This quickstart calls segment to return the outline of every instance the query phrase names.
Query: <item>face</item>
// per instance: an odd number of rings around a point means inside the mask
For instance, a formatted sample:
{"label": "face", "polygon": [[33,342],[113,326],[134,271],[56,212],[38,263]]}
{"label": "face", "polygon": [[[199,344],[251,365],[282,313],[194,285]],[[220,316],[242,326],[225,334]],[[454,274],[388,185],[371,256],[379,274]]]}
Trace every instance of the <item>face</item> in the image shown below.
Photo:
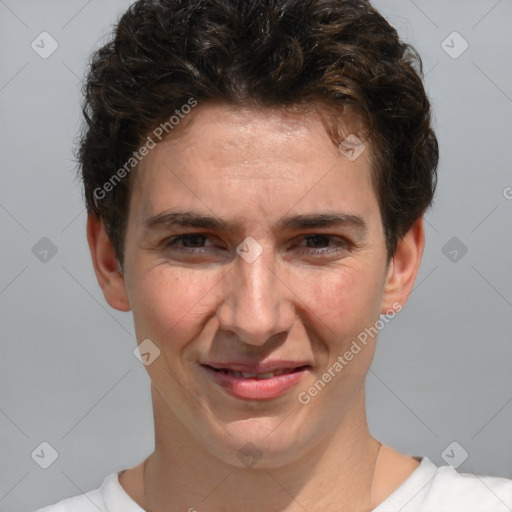
{"label": "face", "polygon": [[[387,266],[384,234],[377,199],[370,183],[370,148],[354,160],[346,158],[331,141],[320,119],[310,114],[304,117],[210,105],[198,105],[191,124],[177,136],[160,143],[144,159],[135,174],[126,236],[124,278],[127,299],[133,312],[138,344],[148,338],[161,352],[147,368],[157,393],[162,415],[176,420],[203,449],[225,461],[241,467],[238,451],[251,444],[269,466],[290,462],[329,436],[361,406],[360,393],[373,356],[376,338],[369,337],[357,353],[353,343],[397,302],[386,291],[391,266]],[[352,348],[353,358],[343,357]]]}

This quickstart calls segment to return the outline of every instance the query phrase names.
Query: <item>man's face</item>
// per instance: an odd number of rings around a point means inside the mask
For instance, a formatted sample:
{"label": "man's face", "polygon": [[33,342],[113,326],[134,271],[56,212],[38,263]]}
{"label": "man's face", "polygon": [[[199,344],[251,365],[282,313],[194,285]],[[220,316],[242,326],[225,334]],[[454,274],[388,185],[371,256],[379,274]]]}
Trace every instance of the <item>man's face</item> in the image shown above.
{"label": "man's face", "polygon": [[[154,148],[137,169],[133,184],[125,248],[125,283],[134,318],[138,344],[147,338],[160,349],[160,355],[147,368],[156,389],[155,418],[173,418],[203,449],[228,462],[242,466],[236,455],[249,442],[273,464],[292,460],[331,434],[347,419],[361,416],[364,380],[374,353],[375,338],[370,338],[351,359],[334,371],[335,362],[348,351],[361,332],[373,325],[390,307],[384,292],[387,271],[385,241],[377,199],[370,183],[370,148],[353,161],[344,157],[329,138],[320,120],[313,116],[299,118],[268,112],[235,109],[217,105],[198,105],[188,129]],[[170,214],[179,212],[212,219],[211,224],[187,225],[173,223]],[[268,374],[256,378],[234,372],[244,368],[246,374]],[[285,369],[285,375],[269,376],[275,368]],[[339,215],[344,222],[330,222],[328,216]],[[316,394],[307,392],[320,379]]]}

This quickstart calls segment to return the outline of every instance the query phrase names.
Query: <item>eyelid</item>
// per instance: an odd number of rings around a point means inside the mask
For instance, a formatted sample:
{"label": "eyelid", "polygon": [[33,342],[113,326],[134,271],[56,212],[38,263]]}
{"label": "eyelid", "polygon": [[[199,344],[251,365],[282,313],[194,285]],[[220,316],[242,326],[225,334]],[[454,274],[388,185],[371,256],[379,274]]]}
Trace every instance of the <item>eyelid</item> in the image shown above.
{"label": "eyelid", "polygon": [[[336,245],[332,247],[319,248],[303,246],[299,246],[307,252],[314,253],[323,253],[325,254],[347,249],[353,246],[353,243],[345,237],[339,235],[335,235],[318,232],[314,232],[312,233],[306,233],[294,238],[298,243],[309,238],[316,237],[329,239],[329,241],[334,241]],[[165,248],[169,248],[181,251],[193,253],[202,252],[208,247],[212,247],[214,244],[198,247],[184,247],[174,244],[175,241],[183,240],[188,237],[203,237],[205,241],[211,239],[213,235],[197,232],[198,233],[191,232],[193,233],[185,233],[178,235],[174,235],[163,240],[161,245]]]}
{"label": "eyelid", "polygon": [[307,250],[314,252],[322,253],[335,252],[341,250],[346,250],[352,248],[354,244],[350,240],[345,237],[339,235],[335,235],[320,233],[314,233],[312,234],[305,234],[300,236],[300,241],[304,240],[308,238],[314,237],[327,238],[329,242],[333,242],[333,246],[325,248],[306,247],[302,246]]}
{"label": "eyelid", "polygon": [[[175,235],[164,239],[161,244],[165,247],[171,247],[175,241],[183,240],[188,237],[201,237],[205,238],[205,241],[212,238],[212,235],[204,233],[183,233],[185,234]],[[203,247],[182,247],[180,248],[185,250],[189,249],[203,249]]]}

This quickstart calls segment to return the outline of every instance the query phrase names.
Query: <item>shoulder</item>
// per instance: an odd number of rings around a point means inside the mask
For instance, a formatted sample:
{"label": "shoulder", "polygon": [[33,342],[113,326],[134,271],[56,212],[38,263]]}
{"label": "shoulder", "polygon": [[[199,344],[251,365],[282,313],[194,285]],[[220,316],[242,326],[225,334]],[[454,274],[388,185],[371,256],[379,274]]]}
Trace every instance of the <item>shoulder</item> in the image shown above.
{"label": "shoulder", "polygon": [[512,511],[512,480],[506,478],[459,472],[451,466],[444,466],[438,467],[426,457],[422,457],[419,466],[403,484],[380,506],[376,508],[373,512],[389,512],[399,510],[403,512],[508,512]]}
{"label": "shoulder", "polygon": [[118,477],[118,473],[113,473],[105,478],[100,488],[89,492],[62,500],[54,504],[38,509],[34,512],[110,512],[105,503],[105,494],[108,493],[108,489],[114,485]]}
{"label": "shoulder", "polygon": [[512,480],[506,478],[459,472],[450,466],[442,466],[437,469],[429,488],[428,505],[440,510],[451,510],[445,506],[449,503],[453,510],[462,510],[487,512],[491,510],[496,512],[503,511],[509,512],[512,508]]}

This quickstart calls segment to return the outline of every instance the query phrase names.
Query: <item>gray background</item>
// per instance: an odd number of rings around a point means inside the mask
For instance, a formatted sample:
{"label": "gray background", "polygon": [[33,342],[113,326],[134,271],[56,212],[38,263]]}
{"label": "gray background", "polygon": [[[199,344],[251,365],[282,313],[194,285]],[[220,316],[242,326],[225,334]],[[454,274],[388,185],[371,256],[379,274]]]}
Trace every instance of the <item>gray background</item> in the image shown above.
{"label": "gray background", "polygon": [[[80,124],[80,82],[90,50],[103,42],[107,31],[130,2],[126,0],[0,0],[0,65],[1,153],[0,225],[2,230],[2,264],[0,269],[1,347],[1,455],[0,510],[27,511],[98,487],[108,473],[137,464],[153,450],[153,437],[149,377],[132,352],[136,345],[131,315],[112,310],[105,302],[94,276],[85,236],[85,214],[79,182],[74,178],[73,144]],[[453,440],[459,443],[450,454],[461,460],[464,448],[469,455],[457,470],[512,478],[512,345],[510,341],[512,297],[512,199],[511,147],[512,119],[512,0],[378,0],[375,5],[423,57],[428,91],[433,103],[441,153],[438,190],[434,207],[426,216],[427,245],[416,286],[405,309],[380,333],[377,353],[368,378],[368,416],[373,436],[403,452],[428,457],[439,465],[446,465],[442,455]],[[49,32],[60,46],[48,59],[42,59],[30,46],[43,30]],[[30,455],[44,441],[49,442],[60,455],[48,469],[42,469]],[[456,60],[448,55],[441,43],[456,30],[470,45]],[[58,250],[43,257],[40,238],[48,237]],[[447,39],[453,53],[461,48],[459,39]],[[461,243],[469,250],[462,257]]]}

